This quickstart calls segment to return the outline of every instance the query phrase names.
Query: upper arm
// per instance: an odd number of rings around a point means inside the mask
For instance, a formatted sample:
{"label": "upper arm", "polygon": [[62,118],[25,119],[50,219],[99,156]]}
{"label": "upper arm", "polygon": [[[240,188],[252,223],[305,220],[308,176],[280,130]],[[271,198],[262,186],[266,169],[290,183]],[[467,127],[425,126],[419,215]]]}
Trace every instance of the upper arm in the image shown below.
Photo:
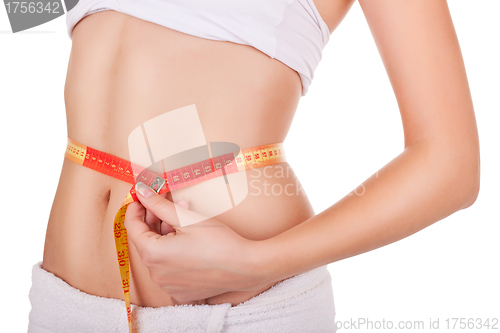
{"label": "upper arm", "polygon": [[460,48],[446,0],[358,0],[361,6],[392,85],[400,109],[404,130],[405,148],[421,140],[432,140],[456,147],[469,148],[472,154],[478,154],[478,146],[477,131],[472,101]]}

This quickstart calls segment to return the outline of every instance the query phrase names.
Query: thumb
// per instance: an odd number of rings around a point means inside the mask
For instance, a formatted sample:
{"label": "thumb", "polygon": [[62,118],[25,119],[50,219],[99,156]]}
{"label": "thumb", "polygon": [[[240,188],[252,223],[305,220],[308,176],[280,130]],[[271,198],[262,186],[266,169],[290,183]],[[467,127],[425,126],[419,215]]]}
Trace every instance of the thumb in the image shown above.
{"label": "thumb", "polygon": [[143,206],[138,202],[133,202],[128,205],[125,216],[124,225],[127,231],[127,236],[130,242],[134,244],[138,251],[140,256],[142,256],[146,249],[151,247],[161,235],[150,230],[150,228],[145,222],[145,210]]}
{"label": "thumb", "polygon": [[137,196],[143,206],[164,222],[168,224],[178,231],[182,227],[205,221],[209,218],[202,215],[191,210],[188,210],[188,204],[183,199],[177,204],[173,203],[155,192],[148,186],[142,182],[138,182],[135,187],[137,194]]}
{"label": "thumb", "polygon": [[[174,228],[165,221],[162,221],[160,226],[161,234],[164,235],[170,236],[176,234],[176,229]],[[180,200],[175,204],[187,210],[188,208],[189,210],[189,205],[187,201],[185,200]]]}
{"label": "thumb", "polygon": [[187,209],[187,202],[183,200],[181,201],[179,207],[167,199],[153,191],[150,187],[145,184],[141,182],[137,182],[135,186],[136,193],[138,198],[141,203],[148,211],[152,213],[156,216],[161,220],[176,228],[180,226],[177,210],[183,210]]}

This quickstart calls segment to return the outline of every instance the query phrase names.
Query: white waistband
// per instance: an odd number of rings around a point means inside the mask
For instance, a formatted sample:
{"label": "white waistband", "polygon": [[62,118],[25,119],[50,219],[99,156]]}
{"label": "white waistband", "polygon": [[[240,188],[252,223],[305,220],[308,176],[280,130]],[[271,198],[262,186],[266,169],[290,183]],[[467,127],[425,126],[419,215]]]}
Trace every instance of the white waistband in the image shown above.
{"label": "white waistband", "polygon": [[[213,305],[178,305],[155,308],[132,305],[132,313],[138,332],[198,332],[202,333],[231,332],[250,332],[261,327],[273,327],[273,332],[294,332],[293,327],[302,327],[296,332],[335,332],[331,326],[335,313],[331,283],[331,277],[325,265],[279,282],[269,289],[243,303],[233,307],[228,303]],[[32,275],[32,286],[30,290],[30,301],[32,305],[28,333],[69,332],[124,332],[128,331],[125,307],[123,300],[101,297],[85,293],[71,286],[58,277],[42,268],[42,261],[33,266]],[[315,324],[314,329],[308,330],[301,326]],[[327,330],[318,330],[317,323],[328,328]],[[282,327],[283,331],[275,330],[277,326]]]}
{"label": "white waistband", "polygon": [[313,288],[329,277],[329,273],[325,265],[287,279],[275,285],[268,290],[250,299],[245,302],[233,307],[233,311],[263,305],[274,303],[290,298],[296,295],[307,291]]}

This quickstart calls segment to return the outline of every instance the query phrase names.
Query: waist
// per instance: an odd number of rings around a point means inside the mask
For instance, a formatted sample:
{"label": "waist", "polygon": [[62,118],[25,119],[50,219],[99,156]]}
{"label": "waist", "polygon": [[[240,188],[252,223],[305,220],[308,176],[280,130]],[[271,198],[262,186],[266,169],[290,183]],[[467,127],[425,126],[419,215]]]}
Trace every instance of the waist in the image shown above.
{"label": "waist", "polygon": [[[308,204],[296,206],[304,215],[295,210],[294,216],[310,217],[311,210],[303,188],[286,159],[283,144],[277,143],[241,149],[237,146],[225,143],[208,144],[182,153],[156,160],[152,159],[147,165],[138,165],[132,162],[93,148],[68,138],[63,170],[59,187],[65,188],[67,192],[63,197],[68,200],[72,195],[81,196],[80,205],[87,201],[93,206],[99,198],[107,202],[106,215],[116,212],[127,195],[130,199],[124,202],[136,200],[133,189],[130,193],[131,184],[141,181],[148,184],[160,194],[166,193],[169,200],[181,198],[189,202],[190,209],[208,217],[216,216],[222,221],[235,227],[247,220],[247,230],[257,230],[268,229],[264,234],[269,235],[268,221],[259,226],[266,219],[264,215],[255,222],[255,217],[261,213],[272,215],[265,209],[255,207],[258,202],[259,206],[272,204],[276,208],[286,208],[290,205],[295,205],[300,201]],[[226,196],[231,198],[232,208],[219,205],[220,201],[224,201]],[[244,237],[257,240],[266,236],[256,237],[247,232]],[[148,146],[151,158],[156,150]],[[84,199],[85,195],[95,198],[89,201]],[[245,209],[253,210],[252,214],[245,213]],[[209,212],[204,210],[204,206],[210,206]],[[295,218],[286,218],[293,223]],[[237,210],[243,210],[240,217]]]}
{"label": "waist", "polygon": [[[109,269],[116,266],[116,256],[114,252],[113,225],[113,217],[130,189],[130,184],[82,166],[65,158],[59,184],[49,220],[44,253],[44,268],[60,277],[73,286],[90,294],[122,299],[119,277],[115,269]],[[313,215],[313,211],[299,182],[289,164],[285,162],[260,168],[239,172],[245,175],[249,193],[238,205],[220,214],[216,218],[230,227],[245,238],[257,240],[272,237],[304,221]],[[132,293],[132,303],[145,306],[162,306],[176,304],[149,279],[149,274],[136,255],[135,249],[131,248],[130,255],[132,259],[135,279],[133,288],[138,291]],[[237,304],[258,294],[254,291],[225,293],[206,300],[200,300],[201,304],[217,304],[225,302]]]}
{"label": "waist", "polygon": [[[284,141],[300,96],[300,80],[297,74],[281,63],[248,46],[205,40],[170,30],[120,13],[107,11],[93,14],[82,20],[74,29],[71,55],[65,89],[65,97],[69,137],[91,147],[128,160],[128,137],[133,130],[151,119],[187,105],[195,104],[206,142],[232,142],[243,148]],[[116,269],[116,257],[113,231],[113,218],[130,189],[131,184],[94,171],[65,159],[58,187],[49,219],[44,252],[44,268],[81,290],[94,295],[123,299],[120,277]],[[272,237],[304,221],[313,215],[313,211],[297,178],[286,162],[264,168],[242,171],[247,180],[248,194],[239,204],[215,217],[245,238],[258,240]],[[131,246],[130,255],[133,271],[131,303],[146,306],[173,305],[172,300],[156,285],[151,282],[147,268],[142,265],[135,249]],[[235,292],[222,294],[202,303],[241,302],[256,294]],[[176,146],[174,142],[164,141],[164,146]],[[207,195],[217,195],[215,189]]]}

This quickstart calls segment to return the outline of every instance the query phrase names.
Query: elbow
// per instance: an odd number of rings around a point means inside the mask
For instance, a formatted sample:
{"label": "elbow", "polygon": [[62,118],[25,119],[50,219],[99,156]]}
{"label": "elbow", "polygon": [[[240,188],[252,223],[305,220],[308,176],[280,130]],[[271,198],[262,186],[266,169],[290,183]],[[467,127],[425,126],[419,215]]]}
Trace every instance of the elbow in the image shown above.
{"label": "elbow", "polygon": [[473,205],[476,201],[478,197],[480,188],[480,178],[479,169],[477,173],[478,174],[473,174],[469,177],[472,177],[472,180],[467,182],[469,184],[463,187],[466,187],[466,189],[464,197],[464,201],[462,209],[463,209],[467,208]]}
{"label": "elbow", "polygon": [[456,186],[454,188],[459,197],[460,209],[464,209],[473,205],[476,201],[478,197],[480,189],[480,164],[479,153],[474,154],[467,154],[467,156],[462,156],[460,166],[455,174],[455,182]]}
{"label": "elbow", "polygon": [[480,188],[480,169],[479,146],[471,144],[457,144],[454,142],[451,144],[437,144],[434,142],[427,147],[426,153],[433,152],[428,155],[430,158],[429,163],[430,169],[434,174],[433,178],[438,197],[442,199],[443,204],[448,206],[451,211],[456,211],[470,207],[475,203],[478,197]]}
{"label": "elbow", "polygon": [[473,205],[477,199],[478,198],[479,190],[479,179],[476,184],[466,191],[464,195],[463,196],[462,205],[459,209],[464,209],[469,207]]}

